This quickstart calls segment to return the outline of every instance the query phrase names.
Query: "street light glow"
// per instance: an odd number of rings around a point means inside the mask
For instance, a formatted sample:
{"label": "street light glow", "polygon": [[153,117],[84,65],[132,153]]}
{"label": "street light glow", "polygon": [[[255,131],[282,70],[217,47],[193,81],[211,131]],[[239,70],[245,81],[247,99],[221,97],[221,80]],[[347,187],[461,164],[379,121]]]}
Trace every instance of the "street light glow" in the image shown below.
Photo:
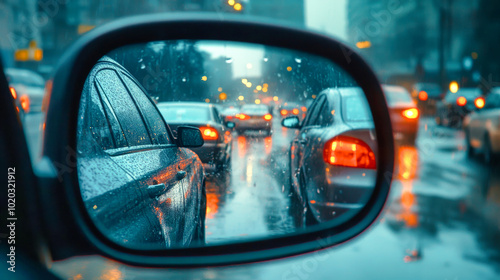
{"label": "street light glow", "polygon": [[243,84],[247,84],[248,82],[248,80],[244,78],[244,79],[241,80]]}
{"label": "street light glow", "polygon": [[449,88],[450,92],[454,93],[458,92],[459,88],[459,86],[457,82],[456,81],[452,81],[451,83],[450,81]]}
{"label": "street light glow", "polygon": [[207,76],[202,76],[201,80],[203,81],[207,81]]}
{"label": "street light glow", "polygon": [[273,101],[277,102],[279,100],[278,96],[274,96],[273,99]]}
{"label": "street light glow", "polygon": [[252,85],[252,83],[251,82],[247,82],[246,85],[249,89]]}
{"label": "street light glow", "polygon": [[242,9],[242,5],[239,3],[235,3],[237,4],[234,4],[233,8],[237,11],[241,11]]}
{"label": "street light glow", "polygon": [[256,88],[256,90],[260,91],[261,89],[262,91],[262,86],[260,85],[259,84]]}
{"label": "street light glow", "polygon": [[227,3],[231,6],[233,6],[235,3],[235,1],[233,0],[228,0]]}
{"label": "street light glow", "polygon": [[290,66],[289,65],[286,69],[288,70],[286,71],[290,71],[288,72],[292,71],[292,67]]}
{"label": "street light glow", "polygon": [[256,99],[255,102],[255,104],[260,104],[261,102],[261,100],[260,99]]}
{"label": "street light glow", "polygon": [[356,43],[356,47],[360,48],[358,49],[363,49],[370,48],[371,46],[371,42],[369,41],[361,41]]}
{"label": "street light glow", "polygon": [[238,100],[243,101],[244,100],[244,96],[241,96],[241,94],[238,98]]}

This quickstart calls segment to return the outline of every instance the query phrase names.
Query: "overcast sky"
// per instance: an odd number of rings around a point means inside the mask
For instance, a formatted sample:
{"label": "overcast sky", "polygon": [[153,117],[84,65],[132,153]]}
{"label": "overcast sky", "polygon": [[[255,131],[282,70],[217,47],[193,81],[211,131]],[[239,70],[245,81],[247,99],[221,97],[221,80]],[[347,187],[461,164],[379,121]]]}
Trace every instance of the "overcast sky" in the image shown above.
{"label": "overcast sky", "polygon": [[305,0],[305,19],[307,27],[332,35],[342,40],[347,40],[346,31],[346,4],[347,0]]}

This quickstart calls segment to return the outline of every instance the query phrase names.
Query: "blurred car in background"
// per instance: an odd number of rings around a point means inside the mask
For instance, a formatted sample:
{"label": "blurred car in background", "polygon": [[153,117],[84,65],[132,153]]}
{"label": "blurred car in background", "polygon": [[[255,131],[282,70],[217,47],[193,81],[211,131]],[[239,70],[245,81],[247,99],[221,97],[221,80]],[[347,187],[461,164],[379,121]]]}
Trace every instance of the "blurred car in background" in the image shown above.
{"label": "blurred car in background", "polygon": [[197,102],[160,102],[156,105],[163,117],[173,131],[175,137],[178,126],[191,126],[199,128],[205,142],[203,146],[192,149],[200,158],[203,163],[215,166],[215,171],[220,171],[224,168],[230,165],[231,156],[232,138],[231,134],[221,118],[217,108],[212,104]]}
{"label": "blurred car in background", "polygon": [[159,241],[167,248],[175,246],[189,246],[193,244],[205,244],[205,227],[206,199],[203,166],[196,154],[182,146],[183,142],[175,140],[154,104],[137,80],[121,65],[108,57],[103,57],[93,67],[86,80],[78,113],[77,148],[78,175],[82,197],[88,212],[98,227],[116,242],[128,242],[146,247]]}
{"label": "blurred car in background", "polygon": [[240,112],[238,116],[238,121],[235,125],[235,129],[238,134],[243,134],[247,131],[254,131],[265,132],[265,135],[272,135],[272,121],[273,117],[267,105],[259,104],[246,104],[241,107]]}
{"label": "blurred car in background", "polygon": [[411,94],[412,94],[413,99],[417,102],[417,106],[422,116],[423,115],[434,115],[436,110],[436,103],[442,99],[441,90],[440,85],[433,83],[417,83],[413,85]]}
{"label": "blurred car in background", "polygon": [[[303,218],[305,224],[313,224],[330,220],[350,210],[363,207],[372,191],[376,177],[377,142],[375,136],[373,119],[362,90],[356,87],[346,88],[327,89],[320,93],[309,110],[302,124],[297,116],[291,116],[282,120],[282,126],[301,130],[291,142],[290,157],[291,183],[291,197],[299,202],[293,204],[301,205],[303,209],[307,209]],[[348,180],[352,177],[357,180]]]}
{"label": "blurred car in background", "polygon": [[5,72],[8,82],[11,87],[14,87],[17,93],[18,97],[22,102],[25,113],[34,112],[42,112],[42,104],[45,92],[45,80],[38,74],[30,70],[13,68],[7,68]]}
{"label": "blurred car in background", "polygon": [[283,119],[290,116],[298,116],[300,120],[302,120],[306,117],[307,107],[303,105],[297,103],[291,102],[285,102],[280,106],[279,110],[280,114]]}
{"label": "blurred car in background", "polygon": [[448,91],[443,100],[437,103],[436,110],[436,123],[439,125],[454,127],[461,127],[464,117],[469,113],[477,109],[478,108],[476,104],[478,102],[483,98],[481,89],[477,88],[461,88],[455,93]]}
{"label": "blurred car in background", "polygon": [[395,142],[414,144],[417,137],[419,124],[419,116],[420,114],[416,104],[412,99],[410,94],[404,87],[391,85],[383,85],[382,87],[385,94],[389,109]]}
{"label": "blurred car in background", "polygon": [[485,162],[488,163],[498,162],[500,154],[500,88],[495,88],[487,95],[486,99],[477,99],[475,106],[482,109],[474,111],[465,117],[463,125],[466,137],[467,152],[469,156],[473,156],[477,153],[481,153]]}
{"label": "blurred car in background", "polygon": [[20,97],[14,87],[10,86],[9,85],[9,89],[12,96],[15,101],[16,105],[16,108],[19,115],[20,120],[23,121],[25,116],[25,107],[28,107],[29,105],[29,101],[27,98],[27,96],[22,96],[25,98],[20,98]]}
{"label": "blurred car in background", "polygon": [[221,110],[220,115],[223,118],[224,122],[229,122],[227,121],[235,122],[236,124],[237,119],[237,115],[238,115],[240,111],[239,108],[237,108],[233,106],[226,108]]}

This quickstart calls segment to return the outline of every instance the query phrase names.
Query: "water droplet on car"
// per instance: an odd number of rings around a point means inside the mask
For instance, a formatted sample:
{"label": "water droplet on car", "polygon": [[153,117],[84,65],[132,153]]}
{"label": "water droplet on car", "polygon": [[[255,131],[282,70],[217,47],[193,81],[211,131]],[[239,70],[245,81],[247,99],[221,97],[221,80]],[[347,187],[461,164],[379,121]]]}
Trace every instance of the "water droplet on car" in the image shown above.
{"label": "water droplet on car", "polygon": [[302,59],[301,61],[301,58],[295,58],[295,60],[297,63],[301,63]]}

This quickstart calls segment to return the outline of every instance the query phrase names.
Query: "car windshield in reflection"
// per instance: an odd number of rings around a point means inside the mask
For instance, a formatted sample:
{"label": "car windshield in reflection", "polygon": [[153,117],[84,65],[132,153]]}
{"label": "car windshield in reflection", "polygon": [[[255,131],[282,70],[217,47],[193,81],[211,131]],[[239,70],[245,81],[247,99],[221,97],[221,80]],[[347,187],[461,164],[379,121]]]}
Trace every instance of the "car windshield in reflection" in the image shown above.
{"label": "car windshield in reflection", "polygon": [[197,106],[178,106],[174,105],[159,104],[158,107],[162,115],[166,121],[171,121],[175,122],[184,121],[206,121],[210,120],[210,114],[209,109]]}
{"label": "car windshield in reflection", "polygon": [[[362,90],[342,69],[328,60],[305,53],[260,45],[229,42],[180,40],[155,42],[126,46],[113,51],[96,63],[86,81],[80,105],[77,140],[78,172],[82,197],[90,217],[100,231],[112,241],[125,247],[157,249],[202,246],[283,235],[306,230],[321,223],[343,223],[360,211],[368,200],[374,187],[377,169],[377,145],[371,113]],[[280,122],[285,118],[294,118],[293,125],[284,128]]]}

